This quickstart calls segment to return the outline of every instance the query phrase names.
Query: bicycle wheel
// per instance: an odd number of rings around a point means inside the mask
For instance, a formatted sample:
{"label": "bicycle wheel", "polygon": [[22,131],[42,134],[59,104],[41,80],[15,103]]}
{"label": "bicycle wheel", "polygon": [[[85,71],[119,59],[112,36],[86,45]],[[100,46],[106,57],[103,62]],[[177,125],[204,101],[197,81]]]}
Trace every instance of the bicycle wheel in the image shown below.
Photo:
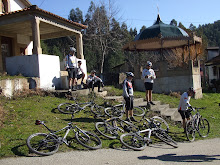
{"label": "bicycle wheel", "polygon": [[36,133],[31,135],[27,138],[26,143],[30,151],[39,155],[46,156],[51,155],[57,152],[59,148],[59,146],[58,139],[54,136],[44,133]]}
{"label": "bicycle wheel", "polygon": [[195,140],[195,131],[193,123],[193,120],[188,120],[186,123],[186,136],[188,140],[192,142],[193,141]]}
{"label": "bicycle wheel", "polygon": [[133,112],[134,116],[141,116],[141,117],[145,115],[145,110],[143,108],[136,106],[133,107]]}
{"label": "bicycle wheel", "polygon": [[76,104],[66,103],[62,103],[58,105],[58,110],[62,113],[67,114],[71,114],[75,113],[79,111],[78,106]]}
{"label": "bicycle wheel", "polygon": [[158,116],[151,117],[155,120],[152,121],[154,121],[154,125],[155,123],[158,127],[159,125],[159,128],[163,129],[163,130],[168,132],[169,130],[169,126],[167,122],[162,118]]}
{"label": "bicycle wheel", "polygon": [[98,149],[102,147],[102,143],[99,137],[96,135],[88,131],[85,131],[81,130],[77,132],[76,133],[76,140],[83,146],[90,149]]}
{"label": "bicycle wheel", "polygon": [[104,112],[105,108],[96,104],[95,104],[91,106],[91,112],[97,116],[104,116],[105,114],[105,110]]}
{"label": "bicycle wheel", "polygon": [[172,137],[168,135],[164,130],[160,129],[155,133],[155,136],[167,144],[173,146],[174,148],[178,148],[178,146],[177,142],[176,142],[171,138]]}
{"label": "bicycle wheel", "polygon": [[105,108],[105,110],[104,110],[106,115],[110,117],[117,117],[121,118],[122,117],[124,113],[123,112],[120,108],[116,107],[107,107],[109,108]]}
{"label": "bicycle wheel", "polygon": [[96,130],[102,135],[106,137],[107,138],[112,139],[116,139],[118,135],[118,133],[116,129],[114,129],[113,125],[110,125],[110,123],[99,122],[98,121],[95,125]]}
{"label": "bicycle wheel", "polygon": [[136,133],[125,133],[127,134],[123,134],[120,136],[120,140],[122,144],[128,148],[132,149],[136,151],[140,151],[145,149],[146,147],[146,143],[145,141],[141,136]]}
{"label": "bicycle wheel", "polygon": [[198,125],[198,131],[200,136],[203,137],[203,138],[208,136],[210,130],[210,126],[208,120],[205,118],[200,118]]}

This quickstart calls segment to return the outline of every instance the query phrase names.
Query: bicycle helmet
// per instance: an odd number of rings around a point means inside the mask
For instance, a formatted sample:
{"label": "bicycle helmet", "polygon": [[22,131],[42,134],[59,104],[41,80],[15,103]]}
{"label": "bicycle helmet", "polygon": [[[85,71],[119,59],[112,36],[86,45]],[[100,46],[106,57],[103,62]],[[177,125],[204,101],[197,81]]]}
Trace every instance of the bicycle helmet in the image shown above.
{"label": "bicycle helmet", "polygon": [[130,77],[128,76],[133,77],[134,77],[134,74],[131,72],[126,72],[127,77]]}
{"label": "bicycle helmet", "polygon": [[96,70],[92,70],[91,73],[96,73]]}
{"label": "bicycle helmet", "polygon": [[195,94],[196,93],[193,87],[191,87],[188,89],[191,93],[192,92]]}
{"label": "bicycle helmet", "polygon": [[152,66],[152,63],[149,61],[147,61],[147,66]]}

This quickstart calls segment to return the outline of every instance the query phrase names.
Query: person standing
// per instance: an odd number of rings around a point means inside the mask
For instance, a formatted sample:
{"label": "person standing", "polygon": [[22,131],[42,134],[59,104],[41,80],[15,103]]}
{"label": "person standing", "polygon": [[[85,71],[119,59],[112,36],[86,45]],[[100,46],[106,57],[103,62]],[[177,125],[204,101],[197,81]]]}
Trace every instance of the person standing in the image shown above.
{"label": "person standing", "polygon": [[152,94],[154,79],[156,79],[156,76],[154,70],[150,67],[152,67],[152,63],[149,61],[147,61],[147,63],[146,68],[143,70],[142,75],[143,80],[144,78],[144,83],[146,91],[146,96],[147,106],[150,106],[151,103],[151,105],[155,105],[152,101]]}
{"label": "person standing", "polygon": [[[132,80],[134,76],[135,75],[131,72],[127,72],[126,74],[127,76],[123,83],[123,96],[125,101],[126,113],[126,121],[132,122],[131,121],[137,122],[133,116],[133,97],[134,99],[133,91]],[[130,114],[130,119],[129,117]]]}
{"label": "person standing", "polygon": [[185,132],[186,122],[186,118],[188,121],[190,118],[190,112],[186,110],[191,107],[190,102],[189,104],[191,96],[193,96],[195,93],[195,91],[193,87],[190,88],[189,88],[187,92],[184,92],[181,96],[178,108],[178,112],[179,112],[182,118],[183,122],[184,134]]}
{"label": "person standing", "polygon": [[65,58],[65,68],[67,72],[68,70],[68,79],[69,91],[74,91],[77,89],[74,87],[76,80],[76,71],[77,63],[77,59],[75,55],[76,49],[74,47],[70,47],[70,52]]}

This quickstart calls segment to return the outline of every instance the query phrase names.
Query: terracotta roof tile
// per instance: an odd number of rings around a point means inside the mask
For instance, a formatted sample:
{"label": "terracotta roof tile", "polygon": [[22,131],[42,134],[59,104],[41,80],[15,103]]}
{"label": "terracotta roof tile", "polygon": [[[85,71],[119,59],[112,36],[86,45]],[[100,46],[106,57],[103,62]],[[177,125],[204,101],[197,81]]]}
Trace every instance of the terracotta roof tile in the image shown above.
{"label": "terracotta roof tile", "polygon": [[87,27],[87,26],[73,21],[66,19],[57,15],[42,9],[38,8],[38,6],[34,5],[30,6],[30,7],[19,10],[6,13],[0,14],[0,18],[3,16],[17,14],[15,13],[20,13],[28,11],[39,11],[46,14],[50,15],[61,20],[67,21],[68,22],[79,27],[83,29],[86,29]]}

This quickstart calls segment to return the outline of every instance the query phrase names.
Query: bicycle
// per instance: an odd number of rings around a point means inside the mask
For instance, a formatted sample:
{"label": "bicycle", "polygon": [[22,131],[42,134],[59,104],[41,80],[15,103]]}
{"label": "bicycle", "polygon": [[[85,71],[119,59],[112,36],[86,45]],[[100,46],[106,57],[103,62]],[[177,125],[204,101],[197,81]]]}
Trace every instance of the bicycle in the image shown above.
{"label": "bicycle", "polygon": [[[207,137],[210,131],[210,127],[209,123],[207,119],[202,117],[203,116],[199,113],[199,109],[205,109],[205,107],[199,108],[195,108],[197,107],[188,109],[189,113],[190,112],[191,119],[186,122],[186,136],[188,140],[192,142],[193,141],[195,140],[195,135],[196,131],[198,132],[199,136],[204,138]],[[192,114],[191,112],[194,110],[196,110],[196,114],[192,116]]]}
{"label": "bicycle", "polygon": [[[125,102],[121,103],[123,104],[119,104],[109,107],[105,108],[105,110],[104,110],[106,115],[110,117],[122,117],[126,110],[125,109]],[[138,106],[134,106],[133,109],[133,114],[134,116],[138,116],[141,117],[145,115],[145,109],[142,108]]]}
{"label": "bicycle", "polygon": [[95,97],[94,87],[92,87],[92,89],[90,93],[91,97],[91,100],[89,102],[81,103],[80,103],[76,101],[76,97],[72,99],[76,102],[74,103],[63,103],[59,104],[57,108],[58,108],[59,112],[66,114],[73,114],[86,109],[86,107],[90,107],[91,112],[95,115],[95,119],[97,117],[101,117],[105,116],[104,111],[105,108],[96,104],[94,100],[96,96]]}
{"label": "bicycle", "polygon": [[123,132],[125,131],[129,132],[139,129],[135,125],[127,121],[123,120],[119,117],[113,117],[101,122],[97,122],[95,125],[96,130],[102,135],[107,138],[111,139],[115,139],[119,136],[119,132],[125,133]]}
{"label": "bicycle", "polygon": [[[75,137],[78,142],[83,146],[87,148],[95,150],[96,149],[98,149],[102,147],[102,143],[99,137],[96,135],[88,131],[82,130],[71,122],[70,122],[63,128],[57,131],[54,131],[50,129],[46,126],[44,121],[36,120],[35,124],[37,125],[41,125],[41,124],[45,127],[46,127],[49,132],[50,133],[35,133],[31,135],[27,138],[26,143],[30,151],[36,154],[44,156],[52,155],[58,151],[60,145],[64,143],[68,146],[70,146],[70,141],[67,140],[67,136],[72,129],[75,134]],[[62,137],[57,135],[59,133],[63,131],[66,134]]]}
{"label": "bicycle", "polygon": [[155,136],[167,144],[172,146],[175,148],[179,147],[178,146],[176,142],[169,136],[167,132],[168,128],[166,129],[161,128],[161,121],[162,121],[168,125],[165,120],[157,116],[151,118],[149,119],[145,118],[143,119],[147,121],[147,123],[144,123],[143,126],[145,129],[136,132],[126,133],[121,135],[120,138],[121,143],[128,148],[138,151],[144,150],[151,142],[152,144],[151,135]]}

